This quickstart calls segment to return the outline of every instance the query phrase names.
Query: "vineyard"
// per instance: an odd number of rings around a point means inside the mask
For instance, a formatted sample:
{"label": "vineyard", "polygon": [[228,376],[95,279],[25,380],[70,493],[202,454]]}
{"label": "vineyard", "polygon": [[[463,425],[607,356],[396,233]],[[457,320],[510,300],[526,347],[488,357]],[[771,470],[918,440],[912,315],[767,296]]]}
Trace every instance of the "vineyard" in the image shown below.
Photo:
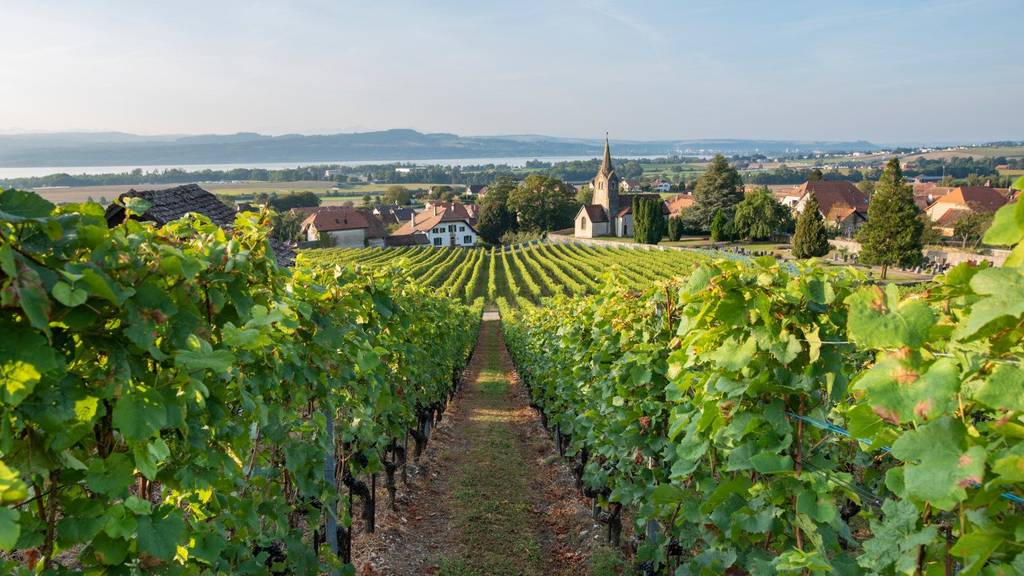
{"label": "vineyard", "polygon": [[640,293],[613,288],[584,298],[548,301],[544,307],[514,307],[499,300],[510,351],[546,423],[615,542],[630,527],[645,574],[1024,574],[1024,520],[1022,516],[1024,469],[1024,203],[1001,209],[985,241],[1017,246],[1003,268],[961,265],[923,290],[902,296],[895,286],[874,286],[853,270],[804,265],[795,272],[766,257],[748,263],[704,261],[682,278],[658,282]]}
{"label": "vineyard", "polygon": [[[360,501],[363,520],[372,530],[376,477],[393,493],[396,471],[425,443],[431,425],[453,394],[476,337],[482,304],[470,308],[386,271],[324,268],[279,269],[268,251],[269,212],[240,214],[229,232],[196,215],[159,228],[133,220],[109,230],[99,204],[54,206],[31,192],[0,191],[0,496],[0,572],[6,574],[57,573],[276,574],[353,573],[349,559],[354,505]],[[129,212],[146,209],[129,201]]]}
{"label": "vineyard", "polygon": [[358,265],[362,268],[389,266],[400,268],[419,284],[470,303],[480,297],[492,302],[501,298],[514,306],[518,301],[537,305],[543,298],[557,295],[576,296],[595,294],[601,291],[610,274],[615,275],[616,283],[632,288],[645,287],[659,280],[686,274],[700,262],[710,258],[705,252],[669,250],[639,250],[631,248],[612,248],[560,243],[539,243],[500,250],[496,248],[444,248],[422,247],[409,248],[321,249],[307,250],[300,253],[299,265],[315,268],[337,265]]}
{"label": "vineyard", "polygon": [[[240,213],[228,231],[195,214],[160,228],[133,219],[110,229],[98,204],[53,205],[32,193],[0,190],[0,567],[2,573],[353,574],[353,532],[374,532],[379,491],[396,511],[396,480],[422,455],[435,425],[461,385],[472,350],[467,408],[444,434],[455,484],[453,513],[431,492],[430,514],[408,514],[409,525],[484,527],[485,551],[467,546],[446,551],[477,573],[543,573],[566,556],[536,552],[558,539],[531,524],[544,509],[530,487],[545,465],[542,446],[522,447],[529,430],[514,402],[552,433],[569,489],[583,492],[617,550],[627,549],[643,575],[873,574],[1024,575],[1024,215],[1024,203],[1011,204],[997,214],[985,242],[1016,246],[1003,268],[963,265],[913,292],[872,283],[854,269],[758,259],[729,261],[706,253],[539,243],[511,248],[324,249],[304,251],[293,270],[278,268],[268,242],[270,213]],[[480,324],[484,300],[496,302],[503,321]],[[511,563],[504,545],[514,541],[531,552]],[[141,200],[128,200],[127,212],[142,213]],[[555,499],[570,511],[573,497]],[[405,500],[417,495],[403,482]]]}

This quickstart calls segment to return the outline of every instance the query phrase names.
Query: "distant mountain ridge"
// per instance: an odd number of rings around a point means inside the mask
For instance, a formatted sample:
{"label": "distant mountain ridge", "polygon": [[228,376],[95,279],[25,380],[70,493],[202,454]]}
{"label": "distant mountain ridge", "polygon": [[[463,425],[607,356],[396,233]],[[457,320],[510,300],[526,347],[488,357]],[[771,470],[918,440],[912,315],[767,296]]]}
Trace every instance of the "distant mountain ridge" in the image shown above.
{"label": "distant mountain ridge", "polygon": [[[210,164],[214,163],[285,162],[325,163],[342,161],[418,160],[472,158],[592,156],[600,155],[604,141],[596,139],[565,138],[539,135],[463,136],[447,133],[423,133],[410,129],[393,129],[381,131],[319,135],[290,134],[275,136],[254,133],[146,136],[117,132],[71,132],[67,133],[0,135],[0,167]],[[705,139],[701,140],[613,140],[614,154],[621,156],[657,156],[675,154],[774,154],[787,153],[876,151],[882,148],[868,141],[825,141]]]}

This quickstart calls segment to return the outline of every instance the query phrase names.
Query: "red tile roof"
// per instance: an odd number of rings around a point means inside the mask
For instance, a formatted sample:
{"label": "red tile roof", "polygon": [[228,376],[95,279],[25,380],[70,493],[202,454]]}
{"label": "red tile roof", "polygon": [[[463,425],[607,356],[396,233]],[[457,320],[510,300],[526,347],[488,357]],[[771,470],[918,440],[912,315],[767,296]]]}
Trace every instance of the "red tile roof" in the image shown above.
{"label": "red tile roof", "polygon": [[406,235],[418,232],[425,232],[442,222],[452,222],[465,221],[472,229],[477,221],[462,203],[451,203],[449,204],[434,204],[429,206],[423,211],[415,215],[411,221],[407,221],[395,231],[393,235]]}
{"label": "red tile roof", "polygon": [[667,203],[668,209],[670,214],[675,215],[694,204],[695,200],[691,194],[680,194],[670,199]]}
{"label": "red tile roof", "polygon": [[321,232],[366,229],[366,238],[384,238],[386,234],[383,223],[375,216],[367,211],[346,207],[332,206],[328,207],[321,207],[307,217],[302,223],[301,228],[305,230],[312,226]]}
{"label": "red tile roof", "polygon": [[950,192],[935,201],[938,203],[950,203],[960,205],[977,212],[993,213],[1008,202],[1008,198],[994,188],[983,186],[963,186],[954,189]]}
{"label": "red tile roof", "polygon": [[834,205],[844,205],[866,215],[868,208],[868,197],[854,185],[847,181],[808,181],[801,185],[796,192],[801,199],[807,193],[812,193],[819,204],[822,213],[827,218]]}

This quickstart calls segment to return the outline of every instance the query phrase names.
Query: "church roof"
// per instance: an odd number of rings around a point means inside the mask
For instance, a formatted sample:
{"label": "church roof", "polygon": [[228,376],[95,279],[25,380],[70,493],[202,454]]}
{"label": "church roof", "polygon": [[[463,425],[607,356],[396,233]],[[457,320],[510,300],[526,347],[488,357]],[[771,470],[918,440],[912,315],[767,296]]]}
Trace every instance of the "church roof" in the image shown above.
{"label": "church roof", "polygon": [[614,168],[612,164],[608,139],[606,135],[606,141],[602,163],[600,167],[599,174],[608,176],[614,173]]}
{"label": "church roof", "polygon": [[607,214],[603,206],[599,204],[584,204],[580,209],[586,212],[590,221],[594,223],[608,222]]}

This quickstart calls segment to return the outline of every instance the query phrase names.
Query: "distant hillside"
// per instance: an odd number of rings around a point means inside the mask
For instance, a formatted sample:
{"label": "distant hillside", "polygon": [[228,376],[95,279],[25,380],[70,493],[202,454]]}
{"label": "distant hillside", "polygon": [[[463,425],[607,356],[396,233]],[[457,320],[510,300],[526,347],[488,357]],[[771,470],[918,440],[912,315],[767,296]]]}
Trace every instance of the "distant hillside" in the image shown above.
{"label": "distant hillside", "polygon": [[[443,133],[424,134],[408,128],[373,132],[321,135],[294,134],[275,136],[247,133],[226,135],[144,136],[115,132],[0,135],[0,167],[135,165],[168,164],[172,165],[261,162],[311,162],[522,157],[584,156],[601,154],[602,141],[531,135],[474,137]],[[874,151],[881,148],[867,141],[827,142],[768,140],[724,140],[613,141],[614,153],[620,156],[687,154],[748,154],[756,152],[767,154],[822,152]]]}

